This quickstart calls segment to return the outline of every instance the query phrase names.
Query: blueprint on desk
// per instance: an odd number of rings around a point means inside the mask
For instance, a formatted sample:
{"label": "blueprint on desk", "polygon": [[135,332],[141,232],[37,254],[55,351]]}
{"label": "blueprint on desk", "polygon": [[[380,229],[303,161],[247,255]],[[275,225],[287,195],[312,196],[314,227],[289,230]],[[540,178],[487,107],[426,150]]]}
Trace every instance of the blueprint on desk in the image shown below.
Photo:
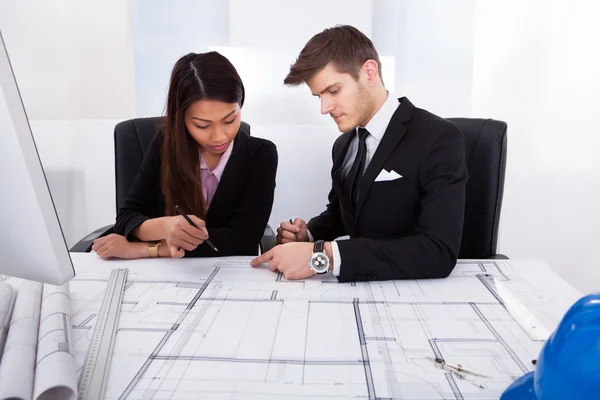
{"label": "blueprint on desk", "polygon": [[[212,265],[191,271],[172,265],[143,265],[144,261],[118,266],[130,268],[128,276],[106,393],[106,399],[195,399],[202,398],[277,399],[289,397],[295,399],[359,398],[388,399],[496,399],[513,380],[531,370],[543,343],[559,321],[551,301],[515,273],[509,261],[460,261],[450,278],[437,280],[370,282],[339,284],[334,277],[312,278],[302,281],[289,281],[265,268],[252,269],[247,258],[225,258],[212,261]],[[78,367],[82,366],[110,270],[82,269],[71,283],[73,340]],[[470,378],[478,385],[435,367],[432,358],[439,358],[487,376]]]}

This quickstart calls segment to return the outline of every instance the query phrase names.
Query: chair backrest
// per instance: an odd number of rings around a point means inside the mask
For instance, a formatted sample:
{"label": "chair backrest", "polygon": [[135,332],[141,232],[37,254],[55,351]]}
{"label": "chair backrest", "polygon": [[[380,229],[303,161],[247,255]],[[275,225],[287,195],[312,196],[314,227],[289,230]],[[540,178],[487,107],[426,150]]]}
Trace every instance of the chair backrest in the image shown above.
{"label": "chair backrest", "polygon": [[466,190],[466,202],[464,222],[461,246],[459,253],[459,259],[469,259],[488,258],[496,255],[499,223],[501,211],[505,177],[507,144],[507,124],[502,121],[490,119],[448,118],[462,130],[465,139],[466,161],[469,177]]}
{"label": "chair backrest", "polygon": [[[124,121],[119,123],[115,126],[114,135],[116,198],[116,209],[117,213],[123,204],[131,186],[135,179],[140,166],[147,151],[163,120],[163,117],[150,117],[146,118],[137,118]],[[242,120],[240,129],[250,135],[250,125]]]}

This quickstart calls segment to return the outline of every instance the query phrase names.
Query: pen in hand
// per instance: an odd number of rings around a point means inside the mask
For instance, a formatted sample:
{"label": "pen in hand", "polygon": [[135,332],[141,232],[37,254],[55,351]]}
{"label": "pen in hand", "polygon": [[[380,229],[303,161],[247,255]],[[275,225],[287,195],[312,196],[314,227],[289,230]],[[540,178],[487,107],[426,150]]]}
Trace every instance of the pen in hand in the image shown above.
{"label": "pen in hand", "polygon": [[[177,205],[176,206],[176,211],[184,217],[188,223],[198,229],[199,229],[193,222],[185,212]],[[203,241],[208,244],[214,251],[218,252],[218,250],[215,245],[211,242],[209,238]]]}
{"label": "pen in hand", "polygon": [[[295,237],[297,242],[300,242],[299,234],[296,232],[294,232]],[[290,217],[289,221],[293,226],[294,224],[294,223],[292,219]]]}

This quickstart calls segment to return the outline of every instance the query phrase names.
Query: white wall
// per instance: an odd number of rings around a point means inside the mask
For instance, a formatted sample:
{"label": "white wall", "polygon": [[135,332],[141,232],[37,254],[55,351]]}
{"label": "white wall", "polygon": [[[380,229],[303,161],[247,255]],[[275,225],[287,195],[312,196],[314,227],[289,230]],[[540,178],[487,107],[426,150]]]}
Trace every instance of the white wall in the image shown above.
{"label": "white wall", "polygon": [[113,136],[114,125],[120,120],[93,120],[42,120],[30,121],[37,147],[66,240],[69,247],[97,228],[115,223],[115,194]]}
{"label": "white wall", "polygon": [[[372,39],[380,54],[394,59],[394,68],[390,70],[383,66],[383,74],[386,87],[393,90],[400,96],[406,96],[415,104],[444,117],[461,116],[469,116],[471,111],[472,91],[473,37],[475,22],[475,0],[405,0],[399,1],[379,0],[374,2],[373,30]],[[395,78],[393,83],[390,78]]]}
{"label": "white wall", "polygon": [[114,222],[114,169],[112,132],[117,121],[135,116],[135,99],[130,7],[128,1],[118,0],[88,1],[60,0],[50,2],[30,0],[0,0],[0,26],[15,73],[61,223],[68,245],[72,245],[92,229]]}
{"label": "white wall", "polygon": [[565,279],[584,292],[600,291],[600,264],[597,260],[597,251],[600,241],[600,162],[597,157],[600,152],[600,133],[596,119],[600,104],[600,52],[598,44],[600,29],[597,18],[600,13],[600,3],[591,1],[517,1],[490,2],[478,0],[475,36],[473,96],[474,114],[505,120],[508,124],[508,154],[505,196],[498,249],[513,258],[542,258]]}
{"label": "white wall", "polygon": [[[179,0],[175,1],[153,0],[131,0],[133,52],[135,71],[136,116],[156,116],[164,113],[170,75],[174,64],[180,57],[191,52],[199,53],[208,51],[210,46],[229,44],[229,1],[199,0]],[[119,0],[125,4],[127,0]]]}
{"label": "white wall", "polygon": [[30,119],[54,120],[59,119],[92,119],[130,117],[134,112],[133,56],[132,52],[130,15],[128,2],[123,0],[84,1],[78,0],[55,0],[51,1],[27,0],[0,0],[0,26]]}

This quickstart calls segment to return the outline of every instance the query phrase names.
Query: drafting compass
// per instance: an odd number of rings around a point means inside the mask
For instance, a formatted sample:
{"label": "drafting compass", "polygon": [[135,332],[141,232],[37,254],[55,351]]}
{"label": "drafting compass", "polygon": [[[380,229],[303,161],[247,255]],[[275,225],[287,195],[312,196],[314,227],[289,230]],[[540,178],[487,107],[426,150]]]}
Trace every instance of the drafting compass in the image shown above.
{"label": "drafting compass", "polygon": [[484,388],[483,386],[474,380],[469,378],[468,375],[483,378],[489,378],[491,377],[464,368],[461,364],[455,365],[446,363],[444,359],[440,358],[425,357],[433,362],[435,367],[449,372],[458,378],[458,379],[465,380],[480,388]]}

